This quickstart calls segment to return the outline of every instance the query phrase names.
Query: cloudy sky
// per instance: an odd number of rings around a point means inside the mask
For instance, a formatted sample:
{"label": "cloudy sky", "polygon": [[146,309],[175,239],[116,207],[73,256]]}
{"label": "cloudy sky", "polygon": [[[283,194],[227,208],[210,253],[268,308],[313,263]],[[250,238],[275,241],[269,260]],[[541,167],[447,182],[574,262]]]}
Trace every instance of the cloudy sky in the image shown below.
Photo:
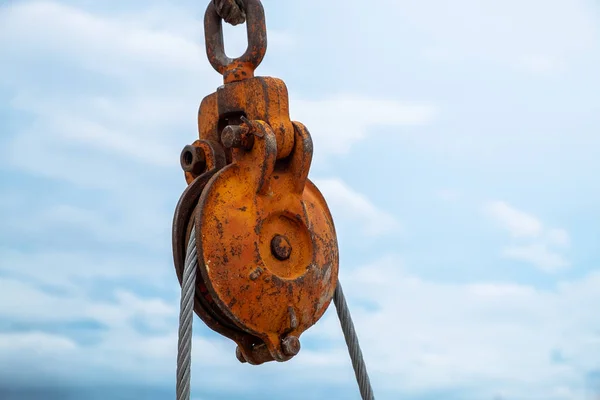
{"label": "cloudy sky", "polygon": [[[270,47],[258,73],[283,78],[289,87],[292,117],[308,126],[316,145],[311,177],[325,194],[336,220],[341,252],[341,275],[378,399],[431,400],[588,400],[600,391],[600,197],[600,134],[600,6],[596,0],[333,0],[265,1]],[[185,185],[179,165],[179,150],[197,137],[196,114],[200,100],[222,83],[204,53],[202,18],[208,0],[58,0],[50,1],[2,0],[0,9],[0,398],[4,400],[173,399],[179,288],[171,260],[170,227],[174,206]],[[193,369],[193,399],[360,399],[335,313],[331,308],[322,320],[302,337],[303,351],[290,362],[254,367],[237,363],[234,344],[195,322]],[[245,49],[244,27],[226,28],[226,48],[231,56]]]}

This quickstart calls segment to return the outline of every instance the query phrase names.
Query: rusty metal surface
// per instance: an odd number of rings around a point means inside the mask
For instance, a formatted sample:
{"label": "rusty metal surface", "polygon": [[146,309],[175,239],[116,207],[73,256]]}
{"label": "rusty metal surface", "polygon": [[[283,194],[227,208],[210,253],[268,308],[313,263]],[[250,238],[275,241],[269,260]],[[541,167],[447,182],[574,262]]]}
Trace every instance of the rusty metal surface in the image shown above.
{"label": "rusty metal surface", "polygon": [[[277,141],[274,133],[267,124],[261,121],[252,121],[252,128],[260,131],[251,150],[234,149],[232,163],[216,173],[201,194],[196,222],[199,268],[207,289],[218,308],[240,329],[262,339],[272,358],[283,362],[294,356],[284,350],[283,342],[289,337],[298,337],[320,318],[330,303],[336,286],[339,260],[336,235],[332,219],[324,198],[307,177],[312,156],[312,142],[308,131],[300,123],[294,123],[295,145],[289,159],[277,161]],[[272,243],[279,236],[285,236],[290,256],[283,260],[273,254]],[[251,357],[248,350],[238,343],[245,358]]]}
{"label": "rusty metal surface", "polygon": [[252,120],[258,120],[266,122],[274,131],[277,143],[277,158],[280,159],[288,157],[293,147],[294,141],[294,129],[289,114],[289,101],[287,87],[282,80],[270,77],[254,77],[222,86],[215,92],[205,97],[200,104],[198,116],[198,122],[200,138],[220,142],[222,130],[229,125],[239,125],[242,117]]}
{"label": "rusty metal surface", "polygon": [[[251,354],[251,359],[248,360],[239,345],[236,349],[236,358],[242,363],[250,363],[254,365],[257,365],[274,360],[266,344],[263,342],[252,347],[249,353]],[[292,336],[288,336],[283,339],[281,343],[284,354],[291,358],[299,353],[301,346],[299,338]]]}

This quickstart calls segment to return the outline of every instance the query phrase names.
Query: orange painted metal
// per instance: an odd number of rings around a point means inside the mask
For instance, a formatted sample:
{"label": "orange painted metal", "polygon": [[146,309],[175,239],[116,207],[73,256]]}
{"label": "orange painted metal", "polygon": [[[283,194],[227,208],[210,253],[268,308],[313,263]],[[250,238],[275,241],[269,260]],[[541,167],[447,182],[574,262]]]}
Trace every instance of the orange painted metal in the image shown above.
{"label": "orange painted metal", "polygon": [[256,364],[272,361],[287,361],[299,352],[301,335],[321,318],[331,302],[337,283],[339,264],[337,239],[333,220],[324,197],[308,178],[313,152],[312,139],[305,126],[290,119],[287,88],[282,80],[269,77],[254,77],[254,70],[263,59],[266,49],[266,32],[263,9],[259,0],[246,0],[249,46],[245,54],[234,61],[224,55],[221,20],[211,2],[205,16],[207,53],[214,68],[223,75],[225,84],[203,99],[198,114],[199,139],[182,152],[181,161],[188,186],[177,207],[173,233],[174,260],[180,281],[187,242],[193,223],[196,229],[196,245],[200,272],[197,277],[195,311],[209,327],[238,343],[236,354],[240,361]]}
{"label": "orange painted metal", "polygon": [[[219,141],[221,132],[227,125],[239,125],[242,116],[250,120],[258,120],[266,122],[274,131],[277,144],[277,157],[281,159],[290,155],[294,142],[294,128],[289,116],[289,104],[287,88],[282,80],[270,77],[256,77],[236,82],[227,84],[218,88],[216,92],[204,98],[199,109],[198,119],[200,138]],[[231,153],[228,151],[228,161],[231,161]]]}
{"label": "orange painted metal", "polygon": [[[333,221],[324,198],[315,186],[307,179],[312,155],[312,142],[306,127],[294,122],[295,146],[288,159],[277,161],[277,140],[269,125],[262,121],[250,121],[250,129],[258,132],[251,150],[237,149],[233,150],[233,161],[214,176],[202,193],[196,218],[197,246],[202,277],[217,307],[240,329],[263,340],[273,360],[286,361],[295,354],[287,354],[282,347],[286,337],[298,337],[322,316],[332,299],[338,275],[338,247]],[[251,350],[238,343],[245,358],[251,358]]]}

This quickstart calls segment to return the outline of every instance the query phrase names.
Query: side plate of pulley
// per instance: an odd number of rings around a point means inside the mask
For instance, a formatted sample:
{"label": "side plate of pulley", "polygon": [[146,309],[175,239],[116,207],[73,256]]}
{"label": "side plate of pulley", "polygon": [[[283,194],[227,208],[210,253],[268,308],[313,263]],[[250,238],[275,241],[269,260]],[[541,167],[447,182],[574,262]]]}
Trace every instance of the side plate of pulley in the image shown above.
{"label": "side plate of pulley", "polygon": [[207,290],[218,309],[241,330],[261,339],[273,358],[278,361],[286,361],[294,355],[286,348],[290,341],[296,343],[300,335],[319,320],[331,301],[337,282],[339,262],[337,240],[332,218],[324,198],[313,183],[307,179],[312,153],[312,143],[309,133],[302,124],[294,122],[295,144],[289,159],[277,161],[277,143],[274,133],[268,125],[259,120],[252,123],[258,131],[252,149],[234,149],[233,162],[216,173],[207,184],[200,197],[196,219],[196,239],[200,271]]}

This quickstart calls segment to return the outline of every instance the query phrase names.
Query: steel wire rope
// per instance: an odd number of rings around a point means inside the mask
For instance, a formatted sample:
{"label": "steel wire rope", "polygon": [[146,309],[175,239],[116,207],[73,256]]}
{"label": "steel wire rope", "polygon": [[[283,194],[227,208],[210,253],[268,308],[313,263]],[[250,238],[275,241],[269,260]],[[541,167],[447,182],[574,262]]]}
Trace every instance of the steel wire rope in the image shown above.
{"label": "steel wire rope", "polygon": [[[192,326],[194,311],[195,284],[198,265],[195,228],[193,226],[188,243],[182,280],[179,327],[177,366],[177,384],[176,388],[177,400],[190,400],[191,374],[192,330]],[[373,390],[362,353],[357,335],[341,284],[338,280],[333,300],[351,360],[357,382],[363,400],[374,400]]]}

